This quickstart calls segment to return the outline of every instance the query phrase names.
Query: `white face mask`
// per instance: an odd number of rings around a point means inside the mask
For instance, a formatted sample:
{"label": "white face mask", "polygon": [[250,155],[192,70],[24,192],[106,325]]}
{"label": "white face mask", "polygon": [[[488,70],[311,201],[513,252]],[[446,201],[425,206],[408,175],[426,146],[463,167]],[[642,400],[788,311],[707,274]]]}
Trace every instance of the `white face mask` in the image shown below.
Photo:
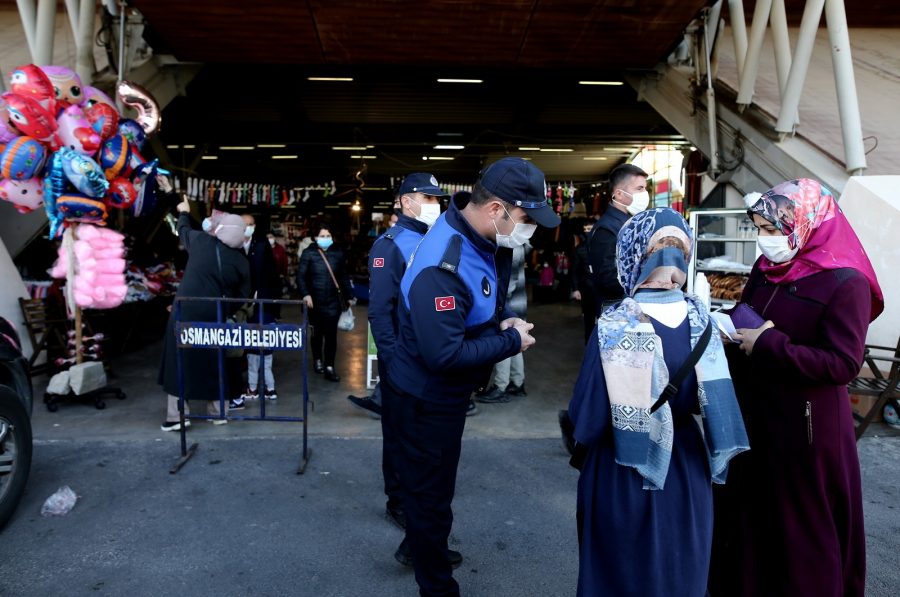
{"label": "white face mask", "polygon": [[421,203],[415,200],[411,200],[415,203],[418,204],[420,208],[420,213],[414,218],[430,227],[434,224],[440,215],[441,211],[441,207],[440,204]]}
{"label": "white face mask", "polygon": [[210,218],[205,218],[202,222],[201,226],[203,231],[209,233],[211,228],[212,224],[212,223]]}
{"label": "white face mask", "polygon": [[[513,229],[510,234],[506,235],[500,233],[495,220],[492,220],[496,233],[496,242],[499,247],[514,248],[526,244],[535,232],[537,225],[533,224],[515,223]],[[503,209],[512,221],[512,217],[503,205]]]}
{"label": "white face mask", "polygon": [[798,251],[799,248],[790,249],[787,236],[768,236],[758,235],[757,242],[761,251],[766,258],[775,263],[785,263],[794,257]]}
{"label": "white face mask", "polygon": [[632,197],[632,203],[627,206],[613,199],[613,201],[625,208],[627,212],[633,216],[645,210],[649,205],[650,200],[648,191],[640,191],[633,194],[629,193],[623,189],[618,189]]}
{"label": "white face mask", "polygon": [[255,230],[255,226],[253,225],[247,225],[245,229],[245,237],[250,238],[253,234]]}
{"label": "white face mask", "polygon": [[275,239],[273,238],[269,238],[268,241],[270,245],[270,246],[274,247],[276,243]]}

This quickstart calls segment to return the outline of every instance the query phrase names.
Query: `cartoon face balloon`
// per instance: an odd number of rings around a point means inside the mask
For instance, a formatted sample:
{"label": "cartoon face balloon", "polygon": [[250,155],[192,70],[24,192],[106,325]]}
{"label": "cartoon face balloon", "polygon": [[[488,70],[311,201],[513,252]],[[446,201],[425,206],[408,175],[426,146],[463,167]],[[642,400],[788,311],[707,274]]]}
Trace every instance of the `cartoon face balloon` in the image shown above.
{"label": "cartoon face balloon", "polygon": [[70,68],[63,66],[44,66],[40,68],[47,77],[52,86],[54,92],[54,96],[58,107],[66,107],[72,105],[79,105],[85,102],[85,98],[81,78],[75,71]]}
{"label": "cartoon face balloon", "polygon": [[25,180],[37,176],[44,164],[47,155],[44,146],[33,138],[22,136],[15,139],[7,145],[0,157],[0,177],[15,180]]}
{"label": "cartoon face balloon", "polygon": [[8,179],[0,181],[0,199],[8,201],[15,205],[18,212],[24,214],[28,213],[42,206],[43,202],[43,181],[39,178],[32,178],[24,180],[16,180]]}
{"label": "cartoon face balloon", "polygon": [[132,183],[126,178],[117,178],[109,182],[111,183],[105,199],[107,204],[111,207],[122,209],[130,208],[137,198],[137,191]]}
{"label": "cartoon face balloon", "polygon": [[89,197],[100,198],[105,195],[109,185],[100,166],[92,159],[69,148],[63,147],[57,153],[61,156],[63,169],[68,180],[82,193]]}
{"label": "cartoon face balloon", "polygon": [[66,222],[104,223],[107,217],[107,212],[106,205],[101,201],[75,193],[68,193],[57,198],[57,208]]}
{"label": "cartoon face balloon", "polygon": [[85,105],[89,107],[98,103],[103,103],[117,110],[117,107],[114,101],[106,94],[100,90],[91,86],[84,87]]}
{"label": "cartoon face balloon", "polygon": [[6,101],[10,121],[16,129],[26,135],[43,142],[49,142],[54,141],[54,134],[57,128],[56,120],[44,107],[35,100],[31,98],[12,93],[7,93],[2,96]]}
{"label": "cartoon face balloon", "polygon": [[9,88],[12,93],[38,101],[43,107],[52,113],[55,112],[55,96],[53,86],[46,74],[38,67],[32,64],[15,67],[10,76],[10,84]]}
{"label": "cartoon face balloon", "polygon": [[61,146],[65,146],[85,155],[92,155],[99,149],[101,142],[100,136],[93,128],[85,116],[81,107],[77,105],[72,105],[62,111],[57,120],[58,124],[57,135]]}
{"label": "cartoon face balloon", "polygon": [[19,135],[19,132],[9,124],[9,113],[8,115],[6,100],[0,97],[0,144],[6,144]]}

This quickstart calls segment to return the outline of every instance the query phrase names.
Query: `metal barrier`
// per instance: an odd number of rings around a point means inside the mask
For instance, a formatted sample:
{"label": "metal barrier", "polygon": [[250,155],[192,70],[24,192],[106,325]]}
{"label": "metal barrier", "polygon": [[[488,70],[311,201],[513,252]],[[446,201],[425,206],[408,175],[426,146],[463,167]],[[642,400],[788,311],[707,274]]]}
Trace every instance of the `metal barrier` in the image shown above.
{"label": "metal barrier", "polygon": [[[181,456],[170,471],[173,475],[192,457],[198,446],[196,442],[188,448],[186,438],[185,409],[184,350],[194,349],[217,350],[218,394],[219,416],[192,414],[186,417],[190,419],[256,420],[302,422],[302,457],[296,474],[304,474],[311,452],[308,446],[308,411],[309,403],[306,343],[308,325],[306,308],[302,301],[274,299],[251,299],[176,297],[173,306],[175,320],[177,377],[179,389],[178,404],[180,427]],[[263,358],[263,351],[297,351],[301,353],[302,405],[302,417],[266,416],[266,400],[262,396],[260,400],[260,414],[256,416],[237,415],[229,416],[226,411],[225,380],[224,368],[225,352],[229,349],[240,349],[251,352],[257,352]],[[301,321],[300,325],[287,323],[264,324],[266,305],[299,305],[301,309]],[[185,322],[181,320],[183,303],[216,303],[216,321]],[[226,313],[222,303],[244,305],[257,308],[258,316],[255,322],[236,322],[231,319],[231,312]],[[263,367],[259,367],[259,374],[262,378]]]}

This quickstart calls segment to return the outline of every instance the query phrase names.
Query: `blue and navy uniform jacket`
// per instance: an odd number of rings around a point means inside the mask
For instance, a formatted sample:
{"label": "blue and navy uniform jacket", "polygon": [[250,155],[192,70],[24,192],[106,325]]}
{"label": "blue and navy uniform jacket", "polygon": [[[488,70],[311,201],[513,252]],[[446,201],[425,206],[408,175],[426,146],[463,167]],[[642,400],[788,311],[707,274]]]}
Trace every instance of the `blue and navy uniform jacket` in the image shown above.
{"label": "blue and navy uniform jacket", "polygon": [[368,318],[380,360],[386,368],[393,354],[397,340],[398,321],[397,312],[401,280],[409,259],[428,229],[426,224],[405,215],[400,215],[395,226],[384,233],[375,241],[370,251],[368,268],[370,279]]}
{"label": "blue and navy uniform jacket", "polygon": [[519,352],[521,345],[519,333],[513,327],[500,332],[499,322],[515,315],[505,307],[512,252],[487,240],[472,229],[452,200],[449,209],[441,215],[418,246],[401,281],[400,290],[398,342],[389,369],[388,379],[397,389],[423,400],[435,402],[466,401],[473,390],[486,384],[494,364]]}

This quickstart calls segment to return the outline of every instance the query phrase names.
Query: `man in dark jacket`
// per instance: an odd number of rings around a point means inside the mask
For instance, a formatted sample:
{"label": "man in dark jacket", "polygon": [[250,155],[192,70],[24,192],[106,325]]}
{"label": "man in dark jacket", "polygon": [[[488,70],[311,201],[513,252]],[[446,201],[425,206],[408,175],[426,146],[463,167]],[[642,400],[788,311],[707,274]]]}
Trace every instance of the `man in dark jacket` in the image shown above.
{"label": "man in dark jacket", "polygon": [[459,588],[452,576],[452,566],[461,564],[462,555],[447,548],[452,521],[452,502],[469,395],[486,382],[494,363],[529,348],[535,341],[529,332],[534,326],[515,316],[505,305],[511,265],[511,248],[526,243],[538,224],[554,228],[561,221],[547,204],[544,174],[528,161],[517,158],[504,158],[484,169],[468,203],[463,208],[454,201],[421,241],[402,279],[398,309],[398,339],[382,391],[395,409],[391,416],[399,441],[399,471],[407,520],[406,537],[394,555],[402,564],[413,564],[421,595],[459,595]]}
{"label": "man in dark jacket", "polygon": [[[439,186],[434,176],[427,173],[414,173],[405,177],[399,189],[401,208],[397,224],[379,237],[374,243],[369,256],[370,287],[368,317],[378,353],[378,371],[382,382],[387,378],[389,365],[397,344],[397,308],[401,279],[411,256],[429,228],[437,219],[441,211],[440,199],[448,196]],[[406,523],[401,501],[399,476],[396,469],[397,440],[394,436],[390,422],[391,405],[382,394],[380,382],[371,398],[347,397],[354,405],[382,416],[384,492],[388,496],[386,511],[389,517],[402,528]]]}

